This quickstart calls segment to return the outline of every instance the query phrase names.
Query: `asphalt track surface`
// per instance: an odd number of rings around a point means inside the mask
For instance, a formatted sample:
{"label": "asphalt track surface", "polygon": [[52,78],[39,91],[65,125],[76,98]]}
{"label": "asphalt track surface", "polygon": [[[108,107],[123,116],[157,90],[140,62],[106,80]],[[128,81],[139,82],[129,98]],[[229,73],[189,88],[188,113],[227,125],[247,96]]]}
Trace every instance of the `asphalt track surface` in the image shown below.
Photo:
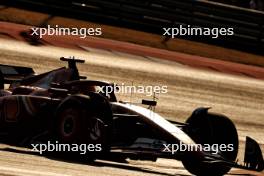
{"label": "asphalt track surface", "polygon": [[[212,107],[211,111],[219,113],[223,113],[232,119],[236,124],[240,138],[240,149],[239,156],[242,157],[242,152],[246,134],[257,140],[261,145],[263,152],[264,146],[264,81],[243,75],[232,74],[228,74],[223,71],[218,71],[210,69],[201,69],[191,67],[187,64],[160,59],[155,57],[135,55],[113,50],[101,49],[96,49],[82,43],[77,46],[83,48],[80,50],[76,50],[72,47],[62,48],[46,45],[40,46],[33,46],[26,43],[15,40],[8,40],[13,37],[5,37],[0,40],[0,60],[1,64],[9,64],[33,67],[39,73],[65,65],[65,63],[59,62],[58,58],[62,56],[73,56],[86,59],[86,63],[79,66],[81,74],[86,76],[90,79],[97,79],[111,81],[119,84],[134,85],[168,86],[168,93],[157,95],[159,99],[156,111],[166,118],[184,122],[194,109],[201,106]],[[36,154],[22,148],[17,148],[0,144],[0,175],[10,176],[13,175],[46,175],[50,176],[71,175],[140,175],[190,175],[183,167],[180,162],[174,160],[160,159],[156,162],[128,160],[128,163],[122,163],[100,160],[93,163],[83,163],[59,160],[55,158],[47,158]],[[134,102],[140,102],[140,98],[150,98],[143,94],[118,94],[119,99]],[[233,169],[229,175],[264,175],[263,173],[244,171],[237,169]],[[53,41],[59,45],[60,41]]]}

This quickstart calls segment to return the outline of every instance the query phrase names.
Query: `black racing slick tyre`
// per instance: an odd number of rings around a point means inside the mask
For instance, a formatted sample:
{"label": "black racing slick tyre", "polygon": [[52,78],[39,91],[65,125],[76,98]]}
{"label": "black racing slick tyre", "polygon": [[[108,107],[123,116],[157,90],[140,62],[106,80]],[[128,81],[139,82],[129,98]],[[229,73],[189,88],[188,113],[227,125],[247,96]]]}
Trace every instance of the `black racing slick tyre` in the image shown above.
{"label": "black racing slick tyre", "polygon": [[[221,146],[228,147],[218,153],[216,153],[225,159],[231,161],[235,161],[237,157],[239,141],[237,131],[232,121],[227,117],[222,115],[210,113],[207,112],[208,109],[201,109],[203,108],[195,110],[192,116],[188,118],[186,122],[189,125],[184,130],[197,144],[208,145],[217,147]],[[185,168],[191,173],[195,175],[202,176],[209,176],[213,175],[216,176],[220,176],[228,173],[231,167],[225,165],[220,162],[203,162],[198,158],[193,157],[190,155],[185,157],[182,161]],[[212,155],[216,154],[211,152],[211,156]]]}
{"label": "black racing slick tyre", "polygon": [[55,134],[55,138],[59,143],[66,144],[72,144],[82,146],[86,144],[90,151],[82,152],[86,154],[91,158],[95,158],[103,153],[108,152],[110,148],[110,144],[112,120],[112,114],[110,106],[107,100],[99,94],[91,93],[90,96],[78,95],[72,96],[67,98],[59,107],[56,113],[56,119],[54,132]]}

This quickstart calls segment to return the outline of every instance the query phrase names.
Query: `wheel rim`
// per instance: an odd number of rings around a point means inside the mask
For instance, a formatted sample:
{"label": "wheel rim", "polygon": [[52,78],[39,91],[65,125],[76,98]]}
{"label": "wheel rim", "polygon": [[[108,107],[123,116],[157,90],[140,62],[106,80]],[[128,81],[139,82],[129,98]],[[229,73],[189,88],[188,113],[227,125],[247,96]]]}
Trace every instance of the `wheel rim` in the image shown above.
{"label": "wheel rim", "polygon": [[69,136],[74,132],[75,124],[73,117],[74,116],[67,116],[64,121],[63,125],[62,126],[62,134],[65,136]]}

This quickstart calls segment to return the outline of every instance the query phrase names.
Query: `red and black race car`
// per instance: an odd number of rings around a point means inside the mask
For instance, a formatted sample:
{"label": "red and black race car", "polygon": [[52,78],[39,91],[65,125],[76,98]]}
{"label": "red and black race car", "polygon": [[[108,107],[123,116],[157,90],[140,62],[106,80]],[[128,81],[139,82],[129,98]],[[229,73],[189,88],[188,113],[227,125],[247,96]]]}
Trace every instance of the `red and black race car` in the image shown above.
{"label": "red and black race car", "polygon": [[[169,121],[150,109],[158,102],[149,100],[142,100],[142,104],[147,105],[151,108],[146,108],[129,103],[117,101],[114,91],[109,94],[105,93],[104,88],[115,85],[102,81],[88,80],[80,75],[76,66],[77,62],[83,63],[85,61],[72,58],[61,58],[62,61],[67,61],[69,66],[41,74],[36,76],[32,68],[4,65],[0,65],[0,84],[1,88],[0,95],[0,137],[1,143],[26,146],[35,142],[55,141],[64,144],[100,144],[101,148],[100,152],[88,152],[85,157],[92,158],[125,158],[154,161],[158,158],[168,158],[180,160],[188,171],[196,175],[224,175],[233,167],[257,171],[262,171],[264,167],[263,157],[259,146],[256,141],[247,136],[244,163],[240,164],[236,162],[239,144],[237,131],[232,121],[224,115],[208,112],[208,108],[199,108],[195,110],[185,123]],[[180,146],[191,146],[193,150],[178,150]],[[224,150],[214,150],[215,146],[229,146]],[[208,150],[203,150],[206,145]],[[10,85],[7,89],[6,84]]]}

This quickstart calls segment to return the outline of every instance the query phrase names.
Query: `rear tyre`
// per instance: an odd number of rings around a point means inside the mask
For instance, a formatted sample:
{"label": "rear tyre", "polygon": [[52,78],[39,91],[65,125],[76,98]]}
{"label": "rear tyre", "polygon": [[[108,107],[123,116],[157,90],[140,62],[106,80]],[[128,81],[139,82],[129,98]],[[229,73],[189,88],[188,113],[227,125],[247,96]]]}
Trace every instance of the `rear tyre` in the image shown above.
{"label": "rear tyre", "polygon": [[[78,157],[83,156],[88,157],[89,161],[96,158],[97,156],[109,151],[110,147],[111,122],[112,116],[111,110],[108,102],[103,100],[100,95],[94,95],[94,94],[90,96],[85,96],[85,101],[80,101],[76,96],[68,99],[61,105],[57,111],[56,115],[55,130],[54,129],[56,140],[63,144],[72,144],[84,147],[85,144],[88,145],[84,148],[89,148],[89,151],[83,151],[83,148],[81,153],[86,155],[75,155],[80,154],[80,151],[74,152],[70,152]],[[80,99],[83,99],[84,96],[81,96]]]}
{"label": "rear tyre", "polygon": [[[195,111],[191,117],[187,119],[186,123],[189,125],[185,128],[185,132],[198,144],[210,144],[211,147],[214,143],[218,147],[222,145],[227,147],[228,151],[222,151],[216,154],[220,155],[224,158],[230,161],[235,161],[237,156],[238,150],[238,144],[239,144],[237,131],[234,124],[230,119],[225,116],[217,114],[209,113],[208,114],[207,109],[203,109],[205,112],[198,112],[199,110]],[[226,174],[231,168],[220,163],[209,163],[201,162],[200,158],[195,158],[190,155],[185,157],[182,162],[185,168],[191,173],[195,175],[202,175],[204,176],[209,175],[220,176]]]}

